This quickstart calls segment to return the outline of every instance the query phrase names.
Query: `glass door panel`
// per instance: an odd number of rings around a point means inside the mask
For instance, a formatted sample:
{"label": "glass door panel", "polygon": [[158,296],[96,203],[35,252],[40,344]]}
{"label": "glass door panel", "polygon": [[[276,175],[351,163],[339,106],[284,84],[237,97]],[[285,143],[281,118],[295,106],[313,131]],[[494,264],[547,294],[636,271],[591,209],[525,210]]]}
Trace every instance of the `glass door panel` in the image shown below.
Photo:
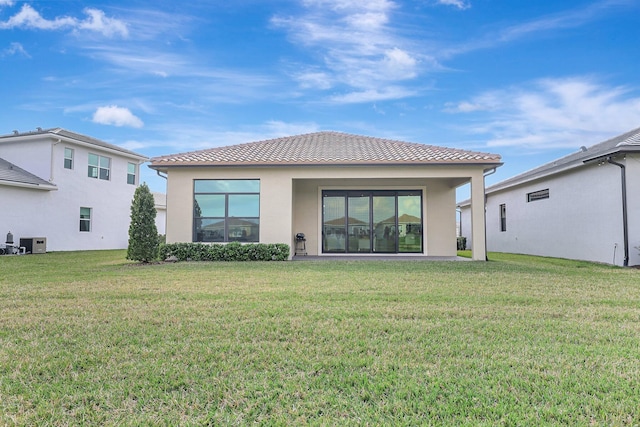
{"label": "glass door panel", "polygon": [[396,227],[397,223],[396,208],[396,200],[395,196],[373,196],[373,239],[374,243],[373,248],[373,252],[392,253],[397,252],[396,243]]}
{"label": "glass door panel", "polygon": [[356,253],[359,252],[371,252],[370,225],[370,199],[369,195],[348,196],[348,252]]}
{"label": "glass door panel", "polygon": [[346,252],[346,211],[345,196],[325,196],[323,199],[323,252]]}
{"label": "glass door panel", "polygon": [[423,251],[422,247],[423,243],[422,214],[421,194],[414,195],[398,195],[398,244],[399,252],[412,253],[419,253]]}

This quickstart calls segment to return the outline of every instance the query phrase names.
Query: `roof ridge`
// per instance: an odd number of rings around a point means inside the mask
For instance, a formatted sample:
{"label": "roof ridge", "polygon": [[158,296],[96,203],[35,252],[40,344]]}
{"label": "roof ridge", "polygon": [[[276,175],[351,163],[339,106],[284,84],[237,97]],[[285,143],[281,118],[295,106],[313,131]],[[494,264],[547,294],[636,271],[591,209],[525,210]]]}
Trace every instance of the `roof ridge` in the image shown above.
{"label": "roof ridge", "polygon": [[255,141],[156,157],[152,158],[152,164],[197,165],[259,165],[346,164],[400,164],[423,163],[496,163],[501,161],[501,157],[496,154],[466,150],[386,138],[359,135],[336,131],[319,131],[304,134],[266,139]]}

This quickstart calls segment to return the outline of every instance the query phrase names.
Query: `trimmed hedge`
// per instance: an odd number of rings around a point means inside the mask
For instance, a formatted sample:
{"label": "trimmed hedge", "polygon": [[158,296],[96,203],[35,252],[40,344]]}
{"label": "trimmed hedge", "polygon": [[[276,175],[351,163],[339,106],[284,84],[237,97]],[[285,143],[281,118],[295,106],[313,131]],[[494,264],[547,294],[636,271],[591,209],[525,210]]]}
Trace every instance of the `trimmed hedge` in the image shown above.
{"label": "trimmed hedge", "polygon": [[233,242],[226,244],[181,243],[161,244],[159,249],[160,259],[165,260],[170,257],[175,257],[179,261],[284,261],[288,259],[290,251],[289,245],[285,244],[264,244],[256,243],[242,244],[238,242]]}

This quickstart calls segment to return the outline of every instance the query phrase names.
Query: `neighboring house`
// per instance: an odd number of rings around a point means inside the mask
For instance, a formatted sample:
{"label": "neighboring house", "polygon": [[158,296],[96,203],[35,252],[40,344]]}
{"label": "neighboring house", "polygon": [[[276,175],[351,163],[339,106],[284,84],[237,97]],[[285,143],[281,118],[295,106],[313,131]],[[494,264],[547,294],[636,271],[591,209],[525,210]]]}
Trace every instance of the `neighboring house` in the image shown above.
{"label": "neighboring house", "polygon": [[154,205],[156,209],[156,218],[155,222],[158,234],[163,235],[166,233],[166,194],[157,192],[152,192],[154,199]]}
{"label": "neighboring house", "polygon": [[[640,264],[640,128],[589,147],[582,147],[579,151],[489,187],[486,191],[487,245],[489,251],[517,253],[593,261],[623,266]],[[470,200],[459,203],[462,221],[462,236],[468,237],[468,243],[474,238],[470,229]]]}
{"label": "neighboring house", "polygon": [[16,246],[23,238],[45,238],[47,251],[60,251],[126,248],[128,243],[128,231],[132,198],[139,181],[139,166],[148,159],[141,155],[90,137],[58,128],[54,128],[0,136],[0,236],[12,232]]}
{"label": "neighboring house", "polygon": [[307,255],[377,255],[456,256],[456,188],[470,182],[472,186],[472,203],[475,218],[472,233],[477,243],[473,248],[473,259],[484,260],[484,173],[501,165],[500,155],[475,152],[333,132],[314,133],[153,158],[150,167],[167,175],[167,242],[244,242],[285,243],[295,247],[295,234],[305,233]]}

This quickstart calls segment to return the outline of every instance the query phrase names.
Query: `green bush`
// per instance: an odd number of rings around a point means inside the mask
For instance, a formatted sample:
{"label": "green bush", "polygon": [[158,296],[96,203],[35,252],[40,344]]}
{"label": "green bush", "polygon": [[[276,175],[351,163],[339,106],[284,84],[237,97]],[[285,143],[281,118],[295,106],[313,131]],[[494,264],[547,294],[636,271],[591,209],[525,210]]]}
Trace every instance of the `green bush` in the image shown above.
{"label": "green bush", "polygon": [[155,224],[156,212],[154,198],[145,182],[135,189],[131,209],[128,246],[126,258],[132,260],[147,263],[157,259],[159,242],[157,228]]}
{"label": "green bush", "polygon": [[290,251],[289,245],[285,244],[262,244],[258,243],[242,244],[238,242],[233,242],[226,244],[183,243],[161,244],[159,250],[161,260],[164,260],[172,256],[176,258],[180,261],[284,261],[288,259]]}
{"label": "green bush", "polygon": [[457,237],[457,250],[466,250],[466,244],[467,238],[465,237]]}

